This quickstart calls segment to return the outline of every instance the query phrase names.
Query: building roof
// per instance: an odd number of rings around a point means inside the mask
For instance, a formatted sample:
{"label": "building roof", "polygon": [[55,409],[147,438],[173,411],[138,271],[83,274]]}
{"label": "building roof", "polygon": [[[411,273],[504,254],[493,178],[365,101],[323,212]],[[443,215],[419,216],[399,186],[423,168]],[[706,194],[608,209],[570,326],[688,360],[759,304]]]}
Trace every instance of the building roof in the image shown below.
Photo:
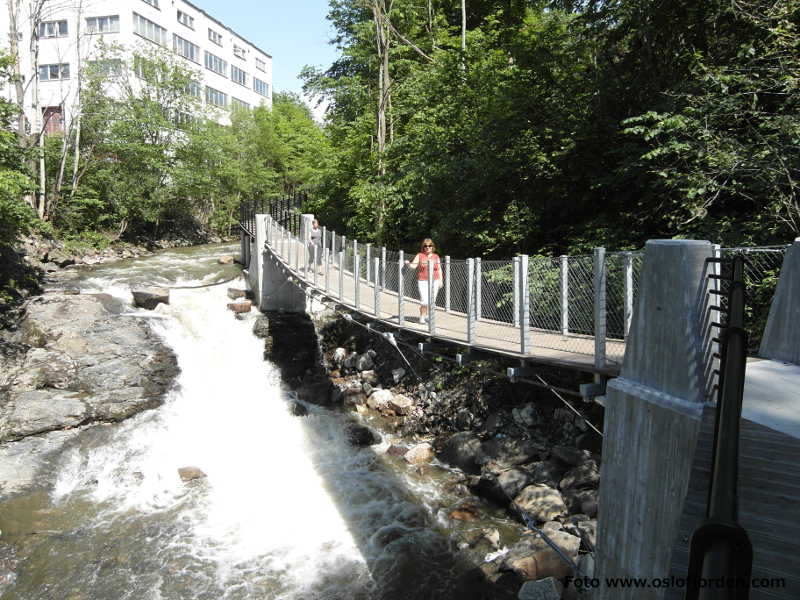
{"label": "building roof", "polygon": [[182,0],[189,6],[201,13],[224,29],[233,34],[247,43],[272,60],[272,55],[268,53],[258,46],[223,23],[189,0]]}

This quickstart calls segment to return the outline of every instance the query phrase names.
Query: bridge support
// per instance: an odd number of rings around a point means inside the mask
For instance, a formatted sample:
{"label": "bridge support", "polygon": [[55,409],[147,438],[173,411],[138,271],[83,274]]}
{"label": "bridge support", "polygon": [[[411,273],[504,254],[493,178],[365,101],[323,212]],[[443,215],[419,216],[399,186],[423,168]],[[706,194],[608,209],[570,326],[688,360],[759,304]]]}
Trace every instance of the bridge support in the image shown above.
{"label": "bridge support", "polygon": [[[709,242],[688,240],[652,240],[647,243],[641,280],[639,301],[633,312],[630,334],[621,376],[608,383],[599,507],[596,573],[601,582],[607,577],[663,578],[669,574],[671,556],[687,491],[702,411],[708,392],[708,366],[711,360],[709,335],[710,305],[706,259],[712,257],[713,248]],[[655,600],[664,598],[665,589],[615,589],[602,586],[592,598],[603,600]]]}
{"label": "bridge support", "polygon": [[286,274],[275,257],[265,247],[267,236],[267,226],[266,221],[267,215],[260,214],[255,216],[256,237],[249,263],[249,282],[258,306],[261,311],[277,310],[299,313],[306,311],[306,295],[301,289],[287,279]]}
{"label": "bridge support", "polygon": [[785,255],[777,286],[762,339],[759,353],[761,357],[798,364],[800,364],[800,238],[797,238]]}

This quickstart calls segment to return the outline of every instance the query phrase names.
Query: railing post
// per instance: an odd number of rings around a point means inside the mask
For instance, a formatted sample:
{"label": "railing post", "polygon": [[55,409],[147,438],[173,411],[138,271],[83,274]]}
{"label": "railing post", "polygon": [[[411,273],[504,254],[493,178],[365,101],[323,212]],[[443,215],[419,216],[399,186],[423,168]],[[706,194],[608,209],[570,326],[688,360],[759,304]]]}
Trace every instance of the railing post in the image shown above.
{"label": "railing post", "polygon": [[474,259],[466,259],[467,275],[467,336],[467,345],[473,345],[475,341],[475,276]]}
{"label": "railing post", "polygon": [[371,274],[372,266],[371,253],[372,247],[372,243],[366,243],[366,281],[368,286],[372,279]]}
{"label": "railing post", "polygon": [[318,287],[318,270],[317,266],[319,247],[315,243],[313,246],[313,262],[312,266],[313,270],[313,283],[315,288]]}
{"label": "railing post", "polygon": [[360,256],[358,250],[358,244],[357,240],[353,240],[353,267],[354,289],[354,305],[357,310],[360,308]]}
{"label": "railing post", "polygon": [[428,331],[431,336],[435,335],[435,315],[436,311],[435,300],[436,295],[434,289],[434,284],[435,280],[434,275],[434,263],[430,258],[428,261],[428,286],[427,290],[428,294],[427,302],[428,310]]}
{"label": "railing post", "polygon": [[451,268],[451,257],[447,254],[444,259],[444,279],[445,301],[445,311],[449,313],[451,310],[451,286],[450,282]]}
{"label": "railing post", "polygon": [[[346,236],[342,235],[340,235],[340,239],[341,251],[345,253],[346,255],[347,245],[347,240]],[[346,261],[346,257],[345,255],[345,259]]]}
{"label": "railing post", "polygon": [[530,305],[529,280],[528,270],[529,258],[527,255],[521,255],[517,261],[518,269],[518,277],[519,287],[518,291],[519,299],[519,318],[520,340],[520,350],[521,354],[526,355],[531,353]]}
{"label": "railing post", "polygon": [[379,283],[380,263],[380,257],[373,257],[373,266],[374,292],[374,309],[376,318],[381,318],[380,302],[381,292]]}
{"label": "railing post", "polygon": [[344,250],[341,250],[338,255],[339,278],[338,295],[339,300],[343,302],[344,301],[343,296],[344,269]]}
{"label": "railing post", "polygon": [[322,246],[323,252],[326,247],[327,239],[327,229],[324,225],[322,228]]}
{"label": "railing post", "polygon": [[386,277],[385,278],[386,270],[386,264],[387,260],[386,258],[387,252],[385,247],[381,247],[381,270],[380,285],[382,290],[385,289],[385,285]]}
{"label": "railing post", "polygon": [[600,368],[605,368],[606,364],[606,279],[605,248],[594,248],[594,322],[595,344],[595,367]]}
{"label": "railing post", "polygon": [[398,254],[399,258],[398,259],[398,324],[403,327],[405,319],[404,308],[404,283],[403,278],[404,274],[403,270],[404,268],[404,251],[400,250]]}
{"label": "railing post", "polygon": [[474,263],[476,287],[475,298],[475,318],[480,321],[482,314],[482,273],[481,258],[476,258]]}
{"label": "railing post", "polygon": [[633,256],[631,252],[623,252],[624,260],[624,339],[627,339],[630,329],[632,319],[633,303]]}
{"label": "railing post", "polygon": [[297,260],[297,246],[294,235],[290,228],[289,232],[290,248],[290,267],[296,268]]}
{"label": "railing post", "polygon": [[332,255],[336,255],[336,233],[333,229],[331,232],[331,251]]}
{"label": "railing post", "polygon": [[323,248],[324,274],[324,288],[327,293],[329,290],[330,261],[330,249],[326,248]]}
{"label": "railing post", "polygon": [[513,290],[513,323],[514,327],[519,327],[520,313],[520,307],[519,300],[520,302],[519,283],[519,256],[515,256],[513,259],[513,280],[512,284]]}
{"label": "railing post", "polygon": [[569,333],[569,269],[568,256],[562,255],[560,258],[560,279],[561,313],[561,333],[566,337]]}

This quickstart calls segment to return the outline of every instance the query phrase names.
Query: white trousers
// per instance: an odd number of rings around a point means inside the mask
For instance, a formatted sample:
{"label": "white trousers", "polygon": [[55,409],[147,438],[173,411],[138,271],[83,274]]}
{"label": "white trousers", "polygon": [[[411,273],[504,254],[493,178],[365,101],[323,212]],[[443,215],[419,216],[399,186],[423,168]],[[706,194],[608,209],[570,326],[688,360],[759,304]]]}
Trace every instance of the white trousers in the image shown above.
{"label": "white trousers", "polygon": [[[420,296],[420,302],[422,306],[428,306],[429,298],[429,282],[426,280],[418,280],[418,288]],[[437,279],[433,281],[433,299],[434,305],[439,291],[442,286],[442,279]]]}

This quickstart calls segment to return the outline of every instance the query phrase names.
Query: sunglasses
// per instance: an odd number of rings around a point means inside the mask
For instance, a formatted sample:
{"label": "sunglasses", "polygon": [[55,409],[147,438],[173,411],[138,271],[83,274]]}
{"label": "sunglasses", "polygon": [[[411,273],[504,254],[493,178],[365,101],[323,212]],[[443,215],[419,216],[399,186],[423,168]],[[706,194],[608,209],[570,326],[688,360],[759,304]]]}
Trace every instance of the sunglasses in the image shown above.
{"label": "sunglasses", "polygon": [[427,244],[422,246],[425,248],[431,248],[435,247],[435,246],[431,244]]}

